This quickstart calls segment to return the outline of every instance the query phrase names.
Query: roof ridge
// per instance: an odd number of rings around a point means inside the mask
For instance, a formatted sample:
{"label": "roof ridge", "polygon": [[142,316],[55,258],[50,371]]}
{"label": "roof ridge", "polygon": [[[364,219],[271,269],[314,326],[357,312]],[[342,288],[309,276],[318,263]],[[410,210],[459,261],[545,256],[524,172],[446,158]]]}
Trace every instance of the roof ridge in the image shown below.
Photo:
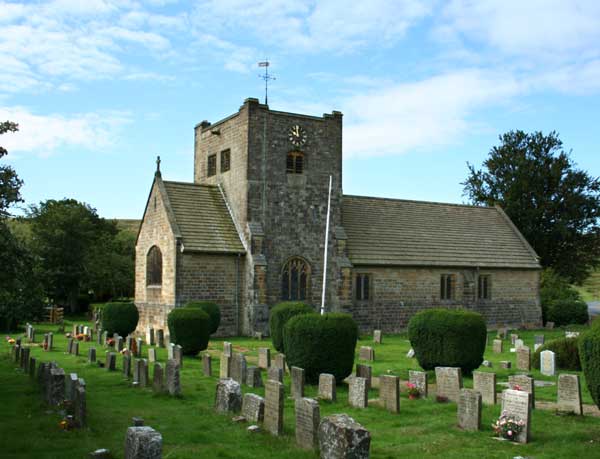
{"label": "roof ridge", "polygon": [[203,184],[192,182],[171,181],[163,180],[163,183],[168,184],[173,184],[189,186],[207,188],[213,189],[217,189],[218,187],[217,185]]}
{"label": "roof ridge", "polygon": [[344,194],[341,198],[352,198],[365,199],[385,201],[398,202],[408,202],[420,204],[429,204],[450,206],[470,208],[487,209],[495,210],[493,206],[481,206],[465,204],[451,203],[435,201],[414,200],[408,199],[396,198],[382,197],[370,196],[350,195]]}

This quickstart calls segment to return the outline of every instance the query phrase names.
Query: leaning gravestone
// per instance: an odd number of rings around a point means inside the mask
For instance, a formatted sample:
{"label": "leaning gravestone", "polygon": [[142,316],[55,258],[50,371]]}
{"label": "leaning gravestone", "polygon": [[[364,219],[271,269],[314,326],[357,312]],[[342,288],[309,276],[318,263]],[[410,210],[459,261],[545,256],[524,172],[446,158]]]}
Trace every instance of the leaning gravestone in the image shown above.
{"label": "leaning gravestone", "polygon": [[248,393],[244,395],[242,405],[242,416],[244,416],[248,422],[256,423],[259,422],[263,422],[264,418],[264,411],[265,403],[264,398],[256,394]]}
{"label": "leaning gravestone", "polygon": [[319,441],[320,457],[323,459],[368,459],[370,456],[370,449],[371,435],[366,429],[352,418],[345,414],[335,414],[322,419],[319,425],[318,437]]}
{"label": "leaning gravestone", "polygon": [[134,426],[127,429],[125,445],[125,459],[162,459],[162,437],[160,433],[148,426]]}
{"label": "leaning gravestone", "polygon": [[318,431],[320,420],[320,411],[318,402],[310,398],[296,398],[295,403],[295,409],[296,427],[295,431],[296,437],[296,443],[300,448],[307,449],[314,449],[318,448]]}
{"label": "leaning gravestone", "polygon": [[368,390],[371,388],[372,382],[372,367],[367,365],[360,364],[356,364],[356,376],[364,378],[367,380],[367,384]]}
{"label": "leaning gravestone", "polygon": [[261,372],[260,368],[253,366],[247,367],[246,380],[246,385],[254,388],[263,387]]}
{"label": "leaning gravestone", "polygon": [[555,376],[556,372],[555,367],[555,353],[549,350],[545,350],[540,353],[540,371],[543,375],[548,376]]}
{"label": "leaning gravestone", "polygon": [[520,443],[527,443],[530,437],[531,423],[531,404],[532,395],[526,392],[517,390],[508,389],[503,391],[502,396],[502,412],[505,412],[507,416],[516,418],[524,422],[524,426],[522,432],[516,437],[516,441]]}
{"label": "leaning gravestone", "polygon": [[519,390],[529,393],[531,396],[532,409],[535,408],[535,382],[534,378],[527,375],[520,374],[516,375],[509,375],[508,380],[509,388],[513,390],[518,387]]}
{"label": "leaning gravestone", "polygon": [[350,377],[349,385],[348,400],[349,405],[356,408],[367,408],[368,404],[368,393],[367,382],[365,378],[358,377],[354,376],[355,377]]}
{"label": "leaning gravestone", "polygon": [[379,377],[379,398],[384,408],[391,413],[398,413],[400,408],[399,391],[399,377],[390,375],[383,375]]}
{"label": "leaning gravestone", "polygon": [[382,342],[382,331],[380,330],[374,330],[373,335],[373,339],[374,343],[379,344],[383,343]]}
{"label": "leaning gravestone", "polygon": [[267,371],[267,379],[277,381],[283,383],[283,377],[284,379],[283,370],[280,368],[275,366],[271,366]]}
{"label": "leaning gravestone", "polygon": [[224,354],[221,355],[220,362],[220,369],[219,376],[221,379],[225,379],[230,377],[231,371],[231,363],[232,357]]}
{"label": "leaning gravestone", "polygon": [[264,369],[268,369],[270,366],[270,349],[268,348],[259,348],[258,351],[258,367]]}
{"label": "leaning gravestone", "polygon": [[463,386],[462,373],[460,368],[456,367],[435,367],[437,395],[437,397],[444,397],[451,401],[457,402],[459,400],[460,390]]}
{"label": "leaning gravestone", "polygon": [[481,393],[482,397],[482,403],[490,405],[496,405],[496,373],[475,371],[473,373],[473,389]]}
{"label": "leaning gravestone", "polygon": [[175,360],[168,360],[166,364],[166,384],[168,393],[173,396],[177,396],[181,395],[180,370],[179,363]]}
{"label": "leaning gravestone", "polygon": [[375,360],[375,356],[373,348],[368,346],[361,346],[359,352],[359,359],[362,360],[373,361]]}
{"label": "leaning gravestone", "polygon": [[323,373],[319,375],[318,395],[320,399],[331,401],[336,401],[336,381],[334,376],[330,374]]}
{"label": "leaning gravestone", "polygon": [[203,372],[204,376],[212,376],[212,359],[210,354],[206,353],[202,354]]}
{"label": "leaning gravestone", "polygon": [[458,419],[458,426],[465,430],[480,430],[481,426],[482,402],[482,397],[481,393],[473,389],[466,389],[464,388],[460,390],[460,395],[458,403],[457,415]]}
{"label": "leaning gravestone", "polygon": [[217,384],[216,389],[215,406],[215,410],[220,413],[239,412],[242,404],[242,394],[240,384],[232,379],[221,379]]}
{"label": "leaning gravestone", "polygon": [[528,346],[517,347],[517,369],[527,371],[531,371],[531,363],[530,350]]}
{"label": "leaning gravestone", "polygon": [[578,415],[583,415],[582,405],[581,390],[579,375],[564,374],[560,374],[558,378],[557,411],[571,413]]}
{"label": "leaning gravestone", "polygon": [[240,384],[242,384],[246,382],[247,363],[244,355],[240,353],[233,354],[230,372],[230,377],[234,380]]}
{"label": "leaning gravestone", "polygon": [[409,382],[415,385],[419,392],[420,397],[428,397],[428,390],[427,373],[422,371],[409,370]]}
{"label": "leaning gravestone", "polygon": [[291,369],[291,398],[300,398],[304,397],[304,393],[305,375],[304,369],[298,367],[292,366]]}
{"label": "leaning gravestone", "polygon": [[284,396],[284,385],[278,381],[268,380],[265,385],[265,407],[264,426],[267,431],[274,435],[278,436],[283,433]]}
{"label": "leaning gravestone", "polygon": [[503,341],[498,339],[494,339],[496,340],[493,340],[493,352],[496,353],[502,353],[503,351]]}

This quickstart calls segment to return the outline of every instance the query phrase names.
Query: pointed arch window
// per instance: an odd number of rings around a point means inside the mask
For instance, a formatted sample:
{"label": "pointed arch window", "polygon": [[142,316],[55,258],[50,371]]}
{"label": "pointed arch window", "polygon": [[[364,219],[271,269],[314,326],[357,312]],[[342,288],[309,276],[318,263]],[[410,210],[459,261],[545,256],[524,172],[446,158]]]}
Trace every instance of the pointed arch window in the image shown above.
{"label": "pointed arch window", "polygon": [[152,286],[160,286],[162,283],[162,254],[160,250],[157,246],[152,246],[148,252],[146,261],[147,265],[147,271],[146,275],[147,285]]}
{"label": "pointed arch window", "polygon": [[307,262],[300,258],[294,258],[285,263],[282,273],[282,300],[299,301],[303,301],[307,299],[308,295],[310,276],[310,268]]}

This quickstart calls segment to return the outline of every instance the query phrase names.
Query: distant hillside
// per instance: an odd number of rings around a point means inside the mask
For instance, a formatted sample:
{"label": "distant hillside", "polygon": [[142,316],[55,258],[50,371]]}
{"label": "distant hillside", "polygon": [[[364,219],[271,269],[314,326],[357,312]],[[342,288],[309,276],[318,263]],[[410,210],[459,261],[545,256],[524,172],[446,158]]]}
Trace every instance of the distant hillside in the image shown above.
{"label": "distant hillside", "polygon": [[117,223],[118,228],[121,230],[131,231],[133,233],[137,234],[138,231],[141,223],[141,220],[135,219],[114,219]]}

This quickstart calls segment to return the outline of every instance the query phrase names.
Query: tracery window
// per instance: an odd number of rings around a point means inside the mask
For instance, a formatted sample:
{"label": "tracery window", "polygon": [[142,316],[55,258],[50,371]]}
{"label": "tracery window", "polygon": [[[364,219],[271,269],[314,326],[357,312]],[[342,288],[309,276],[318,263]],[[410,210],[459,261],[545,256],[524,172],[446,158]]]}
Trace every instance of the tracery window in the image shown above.
{"label": "tracery window", "polygon": [[307,262],[300,258],[293,258],[286,263],[282,272],[282,300],[306,300],[308,295],[308,287],[310,276],[310,268]]}
{"label": "tracery window", "polygon": [[162,254],[160,250],[157,246],[152,246],[148,252],[146,261],[147,265],[146,267],[147,269],[146,277],[147,285],[151,286],[160,286],[162,283]]}

